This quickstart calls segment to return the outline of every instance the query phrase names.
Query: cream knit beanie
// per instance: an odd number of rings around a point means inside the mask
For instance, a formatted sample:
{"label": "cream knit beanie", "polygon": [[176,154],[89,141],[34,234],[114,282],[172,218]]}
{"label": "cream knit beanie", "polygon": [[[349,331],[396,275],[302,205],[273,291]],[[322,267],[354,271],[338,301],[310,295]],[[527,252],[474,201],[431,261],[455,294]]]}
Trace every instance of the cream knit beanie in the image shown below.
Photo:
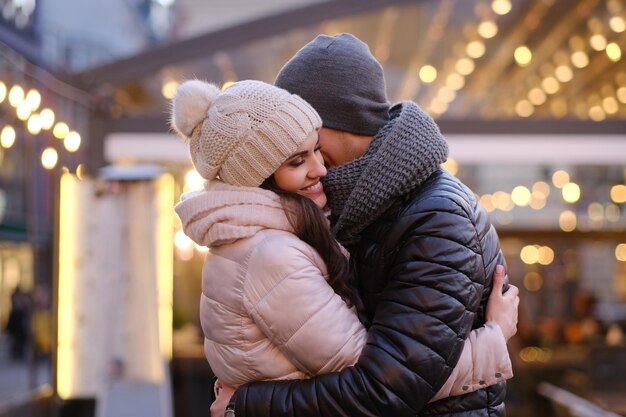
{"label": "cream knit beanie", "polygon": [[237,82],[222,91],[214,85],[198,80],[189,80],[180,85],[172,102],[171,119],[172,128],[180,135],[189,141],[190,155],[195,168],[203,178],[210,180],[218,177],[228,184],[244,186],[258,186],[275,172],[286,159],[295,151],[311,132],[321,127],[321,119],[315,110],[301,98],[275,86],[258,81],[249,80]]}

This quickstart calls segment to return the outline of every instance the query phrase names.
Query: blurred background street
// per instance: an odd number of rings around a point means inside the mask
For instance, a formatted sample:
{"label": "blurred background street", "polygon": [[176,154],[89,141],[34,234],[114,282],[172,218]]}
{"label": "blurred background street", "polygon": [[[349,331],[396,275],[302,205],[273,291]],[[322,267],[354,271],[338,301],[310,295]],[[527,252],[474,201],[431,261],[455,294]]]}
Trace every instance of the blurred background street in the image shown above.
{"label": "blurred background street", "polygon": [[198,311],[202,262],[211,253],[186,238],[172,209],[182,193],[202,187],[202,180],[192,168],[185,144],[169,130],[168,103],[182,80],[201,78],[224,87],[237,80],[258,79],[271,83],[283,64],[316,34],[350,32],[366,42],[385,70],[390,101],[413,100],[436,119],[451,148],[445,167],[473,189],[499,232],[511,282],[521,289],[519,332],[509,343],[515,376],[508,384],[507,413],[510,417],[626,416],[626,97],[626,0],[44,0],[0,0],[0,417],[76,416],[117,417],[136,415],[191,417],[207,415],[212,373],[204,357]]}

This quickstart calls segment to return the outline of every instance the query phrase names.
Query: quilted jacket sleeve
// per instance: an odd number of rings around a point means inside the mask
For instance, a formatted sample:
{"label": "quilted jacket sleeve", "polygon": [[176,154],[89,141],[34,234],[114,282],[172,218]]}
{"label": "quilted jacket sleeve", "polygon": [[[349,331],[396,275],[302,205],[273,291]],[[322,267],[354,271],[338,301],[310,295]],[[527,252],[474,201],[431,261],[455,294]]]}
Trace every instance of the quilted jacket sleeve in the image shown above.
{"label": "quilted jacket sleeve", "polygon": [[389,249],[384,290],[380,293],[365,347],[357,363],[339,372],[323,375],[307,380],[254,383],[240,387],[235,394],[236,416],[387,416],[391,417],[412,416],[419,412],[445,383],[460,356],[480,304],[485,278],[485,274],[478,233],[466,207],[444,196],[433,195],[414,205],[396,220],[386,239],[393,242],[393,251]]}
{"label": "quilted jacket sleeve", "polygon": [[433,402],[446,397],[462,395],[497,383],[513,377],[512,366],[505,338],[500,328],[495,322],[489,321],[483,327],[473,330],[465,342],[463,351],[460,358],[445,384],[430,401]]}
{"label": "quilted jacket sleeve", "polygon": [[309,375],[335,371],[355,363],[365,343],[366,331],[355,313],[333,290],[328,284],[318,265],[323,263],[311,247],[298,240],[281,238],[266,240],[251,253],[244,297],[246,309],[264,334],[277,346],[298,369]]}

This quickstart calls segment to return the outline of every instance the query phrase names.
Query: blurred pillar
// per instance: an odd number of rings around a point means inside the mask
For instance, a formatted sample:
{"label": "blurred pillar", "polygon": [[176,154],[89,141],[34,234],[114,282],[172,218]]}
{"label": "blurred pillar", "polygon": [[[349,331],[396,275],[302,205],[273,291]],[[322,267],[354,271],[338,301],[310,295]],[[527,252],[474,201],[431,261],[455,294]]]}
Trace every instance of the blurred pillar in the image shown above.
{"label": "blurred pillar", "polygon": [[168,367],[171,358],[173,230],[174,179],[157,167],[133,167],[126,170],[106,167],[98,179],[80,179],[66,173],[61,180],[59,239],[58,312],[58,331],[56,391],[61,400],[95,399],[97,417],[115,417],[143,415],[171,417],[172,406]]}

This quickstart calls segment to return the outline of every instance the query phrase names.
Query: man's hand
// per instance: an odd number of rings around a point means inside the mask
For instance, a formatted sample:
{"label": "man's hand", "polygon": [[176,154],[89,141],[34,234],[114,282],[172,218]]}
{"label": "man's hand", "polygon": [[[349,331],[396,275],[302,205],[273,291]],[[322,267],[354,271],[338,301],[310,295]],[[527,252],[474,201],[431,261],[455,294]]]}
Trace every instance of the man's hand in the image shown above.
{"label": "man's hand", "polygon": [[224,384],[218,379],[215,385],[217,394],[216,399],[210,407],[211,417],[224,417],[224,413],[227,406],[232,396],[234,395],[236,388],[226,384]]}
{"label": "man's hand", "polygon": [[487,321],[493,321],[499,325],[507,342],[517,332],[519,297],[519,290],[515,285],[509,285],[508,291],[504,294],[502,294],[505,277],[504,266],[497,265],[493,277],[493,284],[491,293],[487,304],[486,317]]}

